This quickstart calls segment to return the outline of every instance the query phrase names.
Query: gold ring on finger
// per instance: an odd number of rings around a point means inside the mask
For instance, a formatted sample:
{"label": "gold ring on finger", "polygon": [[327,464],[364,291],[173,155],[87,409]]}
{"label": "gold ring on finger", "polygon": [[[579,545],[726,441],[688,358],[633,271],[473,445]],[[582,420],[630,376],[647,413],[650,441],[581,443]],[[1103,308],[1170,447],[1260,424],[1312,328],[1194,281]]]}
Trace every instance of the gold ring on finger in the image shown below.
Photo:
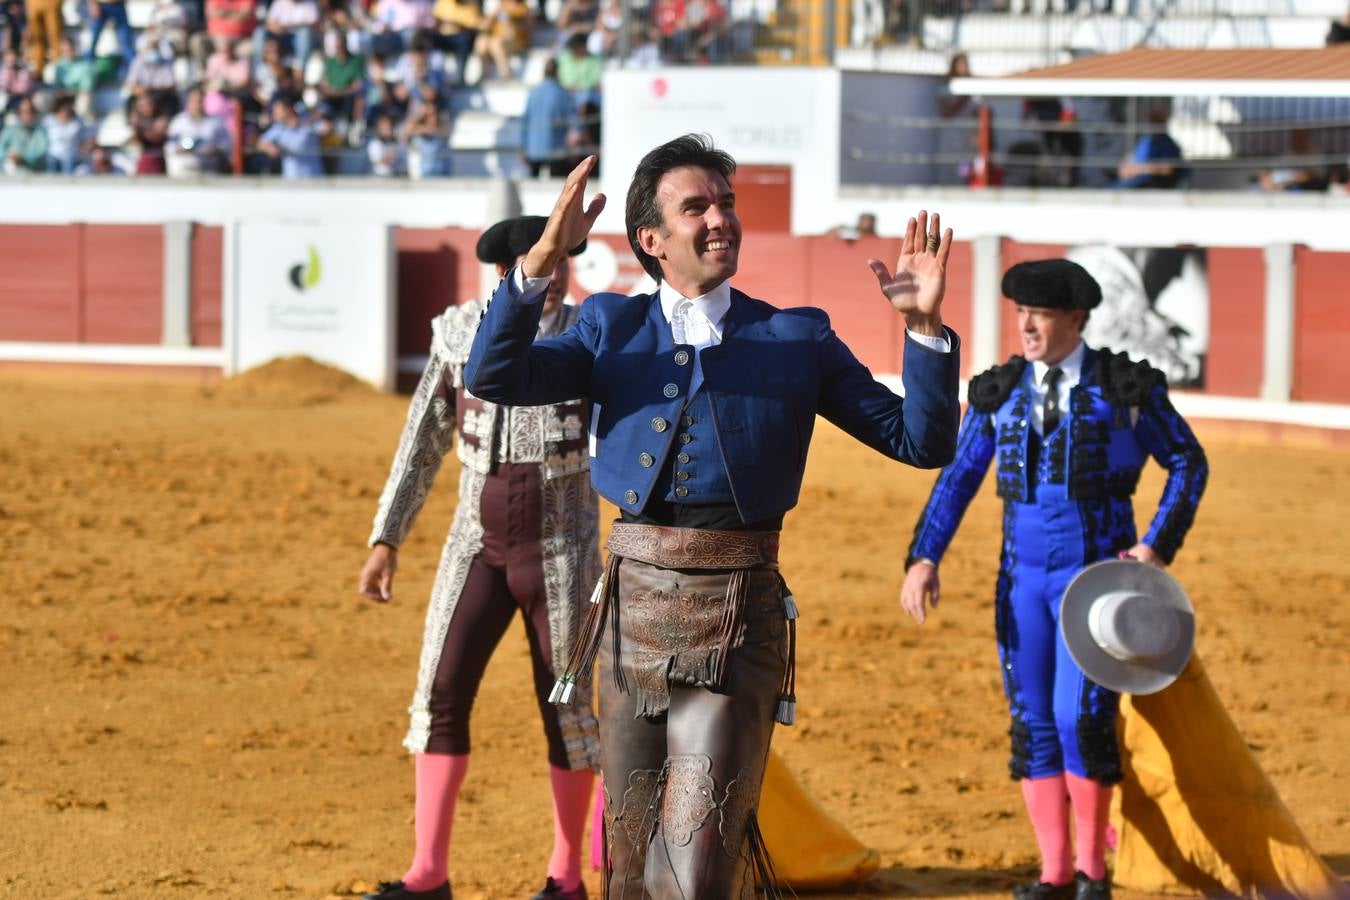
{"label": "gold ring on finger", "polygon": [[927,237],[927,247],[928,251],[936,253],[939,248],[940,242],[939,236],[935,234],[929,234]]}

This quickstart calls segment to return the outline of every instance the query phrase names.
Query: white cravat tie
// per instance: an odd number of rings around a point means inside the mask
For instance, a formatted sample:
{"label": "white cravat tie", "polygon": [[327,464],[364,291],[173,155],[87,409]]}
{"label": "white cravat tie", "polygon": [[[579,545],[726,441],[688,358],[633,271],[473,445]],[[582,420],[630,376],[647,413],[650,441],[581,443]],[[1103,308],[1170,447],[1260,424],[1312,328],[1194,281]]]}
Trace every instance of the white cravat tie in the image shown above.
{"label": "white cravat tie", "polygon": [[688,313],[693,307],[693,301],[683,297],[676,304],[672,312],[671,321],[672,334],[675,345],[688,343],[687,337],[688,327]]}

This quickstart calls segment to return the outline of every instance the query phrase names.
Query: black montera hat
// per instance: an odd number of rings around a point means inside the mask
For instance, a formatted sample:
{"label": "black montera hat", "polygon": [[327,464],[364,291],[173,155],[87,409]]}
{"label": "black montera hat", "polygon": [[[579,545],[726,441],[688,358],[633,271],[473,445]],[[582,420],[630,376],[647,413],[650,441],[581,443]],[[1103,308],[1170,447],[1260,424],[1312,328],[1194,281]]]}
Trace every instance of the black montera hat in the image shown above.
{"label": "black montera hat", "polygon": [[1022,306],[1071,310],[1091,310],[1102,301],[1101,288],[1092,276],[1080,265],[1064,258],[1019,263],[1008,270],[1002,279],[1002,294]]}
{"label": "black montera hat", "polygon": [[[521,216],[500,221],[484,231],[476,245],[476,255],[481,262],[511,267],[517,258],[525,254],[542,237],[548,218],[541,216]],[[584,251],[587,243],[584,239],[579,245],[571,250],[569,255],[575,256]]]}

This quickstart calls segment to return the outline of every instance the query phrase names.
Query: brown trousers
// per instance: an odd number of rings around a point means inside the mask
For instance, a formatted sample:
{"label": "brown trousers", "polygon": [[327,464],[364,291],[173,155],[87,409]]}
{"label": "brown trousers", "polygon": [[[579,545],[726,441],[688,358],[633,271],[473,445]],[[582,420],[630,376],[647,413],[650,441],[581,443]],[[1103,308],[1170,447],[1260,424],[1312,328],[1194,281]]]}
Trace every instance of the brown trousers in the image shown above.
{"label": "brown trousers", "polygon": [[45,66],[49,56],[54,56],[58,52],[62,30],[61,0],[27,0],[27,37],[34,74],[38,79],[42,79]]}
{"label": "brown trousers", "polygon": [[605,896],[617,900],[715,900],[754,896],[747,836],[756,829],[753,822],[787,662],[783,583],[775,568],[743,569],[744,599],[729,656],[720,665],[710,638],[723,620],[731,571],[669,569],[627,558],[620,563],[611,614],[600,644],[598,684],[606,831],[609,860]]}

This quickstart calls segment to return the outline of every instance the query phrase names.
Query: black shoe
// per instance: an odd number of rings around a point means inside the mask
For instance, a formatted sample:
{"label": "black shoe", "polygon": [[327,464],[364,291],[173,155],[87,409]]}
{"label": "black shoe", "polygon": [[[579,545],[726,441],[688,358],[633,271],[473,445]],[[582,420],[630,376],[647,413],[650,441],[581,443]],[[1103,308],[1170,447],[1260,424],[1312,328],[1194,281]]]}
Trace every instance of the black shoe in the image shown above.
{"label": "black shoe", "polygon": [[1037,882],[1032,884],[1020,885],[1013,888],[1013,897],[1017,900],[1076,900],[1076,882],[1069,882],[1063,885],[1055,885],[1045,882]]}
{"label": "black shoe", "polygon": [[565,890],[552,878],[548,876],[545,886],[530,899],[533,900],[588,900],[587,890],[584,883],[579,883],[577,888],[569,891]]}
{"label": "black shoe", "polygon": [[1080,871],[1075,873],[1075,900],[1111,900],[1111,891],[1109,875],[1099,879],[1093,880]]}
{"label": "black shoe", "polygon": [[391,882],[379,882],[375,892],[364,894],[362,900],[452,900],[451,888],[448,881],[439,886],[426,891],[414,891],[405,887],[402,880]]}

